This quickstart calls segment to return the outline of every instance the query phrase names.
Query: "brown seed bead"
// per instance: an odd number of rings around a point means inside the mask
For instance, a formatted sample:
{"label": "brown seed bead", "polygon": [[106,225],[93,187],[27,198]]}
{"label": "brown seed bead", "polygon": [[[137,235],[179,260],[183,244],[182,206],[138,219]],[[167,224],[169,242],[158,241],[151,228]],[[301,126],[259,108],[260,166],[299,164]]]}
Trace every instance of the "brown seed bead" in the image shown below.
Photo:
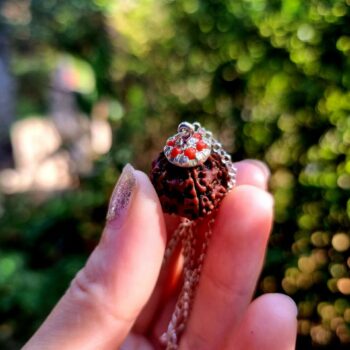
{"label": "brown seed bead", "polygon": [[150,178],[158,194],[164,213],[175,214],[192,220],[209,215],[212,211],[218,207],[227,192],[228,185],[230,178],[226,166],[222,163],[219,155],[213,152],[204,163],[195,167],[185,168],[179,167],[170,163],[162,151],[157,159],[153,161],[151,174]]}

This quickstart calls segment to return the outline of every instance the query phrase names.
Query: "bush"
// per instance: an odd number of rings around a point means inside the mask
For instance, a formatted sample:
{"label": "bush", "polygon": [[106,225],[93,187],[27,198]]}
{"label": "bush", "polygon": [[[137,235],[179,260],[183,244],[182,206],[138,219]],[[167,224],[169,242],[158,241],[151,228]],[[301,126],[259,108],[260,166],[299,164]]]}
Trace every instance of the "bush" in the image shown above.
{"label": "bush", "polygon": [[[80,96],[78,100],[82,109],[89,113],[101,98],[110,102],[109,119],[114,130],[114,144],[109,156],[100,160],[91,175],[83,180],[79,190],[53,196],[41,203],[31,195],[5,196],[1,227],[0,279],[1,311],[0,340],[6,346],[23,342],[47,313],[81,264],[95,241],[102,226],[104,211],[114,175],[125,161],[133,161],[137,167],[148,171],[151,161],[164,142],[164,135],[172,134],[180,120],[199,121],[218,136],[235,159],[256,158],[266,161],[272,170],[270,187],[275,197],[275,226],[257,293],[278,291],[291,295],[299,306],[299,329],[298,348],[310,348],[311,343],[339,348],[350,342],[349,260],[350,176],[350,61],[349,2],[344,0],[326,1],[202,0],[144,1],[133,7],[129,2],[120,2],[116,6],[104,1],[32,1],[31,21],[24,23],[8,19],[12,28],[14,47],[14,69],[20,86],[31,69],[23,71],[23,63],[45,50],[53,57],[61,53],[68,53],[90,64],[96,79],[96,87],[93,94]],[[45,106],[32,103],[29,109],[19,108],[23,117],[34,110],[45,114]],[[40,85],[35,91],[38,102],[45,100],[46,88]],[[27,106],[28,91],[19,94],[19,106]]]}

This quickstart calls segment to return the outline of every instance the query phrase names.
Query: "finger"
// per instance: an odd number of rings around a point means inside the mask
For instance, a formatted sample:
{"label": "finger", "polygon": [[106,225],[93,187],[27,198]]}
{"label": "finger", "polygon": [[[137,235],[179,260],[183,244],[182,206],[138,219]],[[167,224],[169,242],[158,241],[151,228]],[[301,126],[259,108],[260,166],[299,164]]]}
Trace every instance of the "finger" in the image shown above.
{"label": "finger", "polygon": [[248,159],[235,163],[237,170],[237,177],[236,181],[237,185],[251,185],[266,190],[268,185],[268,181],[270,176],[270,171],[266,164],[258,160],[252,159]]}
{"label": "finger", "polygon": [[238,329],[233,336],[229,338],[224,350],[229,350],[233,349],[240,350],[291,350],[295,349],[296,336],[297,332],[297,308],[293,300],[287,296],[282,294],[265,294],[255,300],[250,304]]}
{"label": "finger", "polygon": [[[164,329],[166,325],[159,324],[159,320],[155,319],[155,315],[159,310],[159,303],[162,307],[168,300],[173,298],[173,293],[169,293],[169,288],[176,288],[176,281],[178,281],[179,271],[179,265],[174,258],[172,262],[163,268],[155,289],[147,305],[142,312],[141,316],[137,321],[135,330],[138,332],[144,332],[147,328],[151,326],[151,320],[156,320],[157,324],[157,329]],[[251,185],[259,188],[266,189],[270,174],[268,167],[261,161],[250,159],[249,159],[235,163],[237,170],[237,175],[236,182],[237,186],[244,185]],[[165,219],[168,235],[169,238],[180,222],[179,217],[172,215],[165,214]],[[171,315],[166,316],[162,315],[161,320],[167,320]]]}
{"label": "finger", "polygon": [[124,342],[119,349],[120,350],[154,350],[153,346],[150,343],[144,336],[135,334],[134,333],[130,333],[127,337]]}
{"label": "finger", "polygon": [[100,242],[88,260],[84,268],[79,272],[66,293],[42,326],[29,342],[24,349],[45,349],[49,350],[58,349],[112,349],[119,346],[131,327],[134,321],[150,296],[158,276],[164,252],[166,236],[162,211],[156,194],[150,182],[145,174],[134,170],[131,166],[127,165],[124,170],[113,193],[110,204],[107,223]]}
{"label": "finger", "polygon": [[150,298],[138,318],[133,328],[133,331],[139,334],[149,333],[155,323],[159,321],[159,316],[170,298],[171,298],[178,293],[179,281],[181,278],[182,263],[180,246],[172,255],[166,265],[162,269],[159,275],[157,283]]}
{"label": "finger", "polygon": [[273,201],[271,195],[264,191],[255,187],[245,185],[235,188],[224,200],[218,215],[206,261],[204,265],[191,316],[181,344],[181,349],[210,349],[219,348],[229,328],[234,329],[240,320],[252,297],[258,276],[262,267],[266,246],[272,223]]}

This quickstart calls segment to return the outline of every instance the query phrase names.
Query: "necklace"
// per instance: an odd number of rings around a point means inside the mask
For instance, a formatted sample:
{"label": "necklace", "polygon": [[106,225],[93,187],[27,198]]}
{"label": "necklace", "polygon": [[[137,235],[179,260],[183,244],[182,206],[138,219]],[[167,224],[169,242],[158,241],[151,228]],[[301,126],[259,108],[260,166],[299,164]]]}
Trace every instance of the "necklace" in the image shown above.
{"label": "necklace", "polygon": [[[177,215],[181,217],[179,225],[173,233],[166,247],[163,265],[165,265],[177,247],[181,245],[182,253],[184,258],[183,267],[183,284],[167,329],[160,340],[167,350],[177,349],[182,334],[185,329],[191,310],[211,236],[217,210],[225,195],[235,186],[236,178],[236,169],[229,154],[224,150],[220,142],[215,139],[212,134],[197,122],[193,123],[183,122],[178,125],[178,132],[167,140],[163,150],[152,164],[151,179],[159,197],[164,212]],[[200,231],[199,226],[206,228]]]}

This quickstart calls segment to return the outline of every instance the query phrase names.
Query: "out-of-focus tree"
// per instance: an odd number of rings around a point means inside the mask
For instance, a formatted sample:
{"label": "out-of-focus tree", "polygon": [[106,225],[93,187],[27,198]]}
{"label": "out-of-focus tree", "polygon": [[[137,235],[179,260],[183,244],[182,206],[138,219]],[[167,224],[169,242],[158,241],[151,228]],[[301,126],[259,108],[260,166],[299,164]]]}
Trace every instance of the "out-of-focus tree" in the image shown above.
{"label": "out-of-focus tree", "polygon": [[[85,62],[93,73],[96,83],[92,90],[81,89],[75,93],[76,103],[86,116],[106,115],[114,130],[114,145],[109,155],[98,160],[91,174],[82,178],[80,188],[43,199],[39,194],[7,196],[1,226],[0,278],[1,312],[0,339],[6,347],[14,340],[21,342],[30,334],[60,295],[96,240],[102,225],[108,194],[121,166],[128,161],[133,161],[138,167],[148,171],[151,160],[162,147],[165,135],[172,134],[180,120],[198,120],[214,131],[237,160],[247,157],[264,159],[272,169],[271,189],[275,197],[276,224],[271,239],[265,267],[256,293],[280,291],[291,295],[299,306],[299,329],[298,350],[320,344],[329,349],[346,348],[350,341],[350,262],[349,258],[350,240],[350,105],[349,101],[350,75],[350,4],[348,0],[320,1],[285,0],[181,0],[161,2],[154,0],[112,2],[103,0],[45,1],[7,1],[6,19],[12,30],[14,50],[13,68],[19,85],[19,118],[35,113],[43,115],[48,111],[47,96],[52,71],[63,54]],[[22,4],[21,16],[15,16],[14,5]]]}
{"label": "out-of-focus tree", "polygon": [[0,122],[1,126],[0,131],[0,169],[13,166],[12,149],[10,139],[10,128],[15,119],[15,85],[14,80],[10,71],[9,35],[9,31],[1,15],[1,11],[6,0],[0,0],[0,107]]}

